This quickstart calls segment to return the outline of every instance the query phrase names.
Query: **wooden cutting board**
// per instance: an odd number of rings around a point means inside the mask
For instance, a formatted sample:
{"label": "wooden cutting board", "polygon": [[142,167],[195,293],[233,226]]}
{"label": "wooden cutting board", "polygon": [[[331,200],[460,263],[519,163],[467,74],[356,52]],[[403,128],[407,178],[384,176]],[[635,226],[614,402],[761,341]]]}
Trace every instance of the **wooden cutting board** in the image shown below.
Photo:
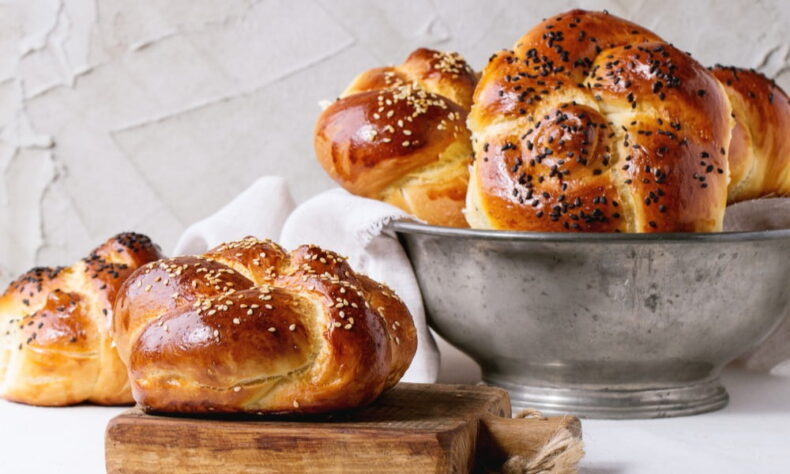
{"label": "wooden cutting board", "polygon": [[106,465],[108,473],[148,473],[287,472],[320,473],[332,472],[379,473],[482,472],[493,471],[518,472],[573,472],[582,453],[580,422],[574,417],[526,418],[512,420],[509,398],[505,390],[484,386],[401,383],[367,407],[356,411],[326,416],[286,420],[275,418],[262,419],[190,418],[147,415],[135,407],[112,419],[107,426],[105,444]]}

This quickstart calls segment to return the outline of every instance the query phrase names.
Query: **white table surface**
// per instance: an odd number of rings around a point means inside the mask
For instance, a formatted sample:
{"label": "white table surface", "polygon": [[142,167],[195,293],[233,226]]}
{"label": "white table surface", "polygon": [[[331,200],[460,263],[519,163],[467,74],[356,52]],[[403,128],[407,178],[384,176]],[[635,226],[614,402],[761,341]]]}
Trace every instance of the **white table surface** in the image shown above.
{"label": "white table surface", "polygon": [[[592,474],[647,473],[790,473],[790,377],[780,377],[728,369],[723,378],[732,398],[729,406],[718,412],[695,416],[669,419],[623,421],[583,420],[586,455],[582,463],[582,472]],[[32,407],[0,401],[0,473],[99,473],[104,471],[103,436],[106,423],[125,408],[85,406],[65,408],[46,408]],[[473,381],[480,374],[455,354],[449,352],[443,365],[442,378],[448,382]]]}

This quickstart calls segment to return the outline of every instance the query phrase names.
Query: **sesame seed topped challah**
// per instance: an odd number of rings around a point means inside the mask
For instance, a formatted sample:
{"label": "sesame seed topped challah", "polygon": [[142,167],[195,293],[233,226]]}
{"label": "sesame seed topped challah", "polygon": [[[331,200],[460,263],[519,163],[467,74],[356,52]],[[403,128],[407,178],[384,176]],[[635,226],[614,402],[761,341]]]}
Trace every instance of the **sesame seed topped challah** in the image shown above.
{"label": "sesame seed topped challah", "polygon": [[375,68],[361,73],[335,102],[323,111],[316,124],[314,145],[318,160],[331,177],[347,190],[358,195],[388,202],[432,224],[465,228],[466,222],[462,213],[468,182],[468,164],[472,155],[470,136],[465,124],[476,81],[476,75],[460,55],[418,48],[400,66]]}
{"label": "sesame seed topped challah", "polygon": [[125,284],[115,305],[114,330],[120,355],[127,365],[135,399],[143,409],[158,412],[189,413],[312,413],[346,409],[366,404],[397,383],[408,367],[416,350],[416,331],[407,308],[395,294],[385,286],[353,271],[343,257],[308,244],[288,253],[273,242],[248,238],[222,245],[202,255],[180,257],[154,262],[138,270]]}

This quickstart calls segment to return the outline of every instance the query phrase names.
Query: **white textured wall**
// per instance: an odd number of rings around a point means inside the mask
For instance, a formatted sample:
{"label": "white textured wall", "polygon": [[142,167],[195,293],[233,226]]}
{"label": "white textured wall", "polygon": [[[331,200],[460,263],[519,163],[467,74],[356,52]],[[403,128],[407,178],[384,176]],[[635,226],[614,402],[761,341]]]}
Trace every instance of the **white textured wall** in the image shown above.
{"label": "white textured wall", "polygon": [[0,285],[33,264],[69,263],[112,233],[132,228],[148,234],[169,250],[186,225],[214,211],[262,173],[287,175],[299,200],[332,185],[312,157],[311,133],[319,100],[333,97],[356,74],[367,67],[399,62],[415,47],[423,46],[460,51],[478,68],[497,49],[508,47],[539,19],[574,6],[608,10],[646,25],[707,64],[720,62],[758,68],[790,90],[790,0],[695,1],[473,1],[447,0],[419,1],[86,0],[0,0]]}

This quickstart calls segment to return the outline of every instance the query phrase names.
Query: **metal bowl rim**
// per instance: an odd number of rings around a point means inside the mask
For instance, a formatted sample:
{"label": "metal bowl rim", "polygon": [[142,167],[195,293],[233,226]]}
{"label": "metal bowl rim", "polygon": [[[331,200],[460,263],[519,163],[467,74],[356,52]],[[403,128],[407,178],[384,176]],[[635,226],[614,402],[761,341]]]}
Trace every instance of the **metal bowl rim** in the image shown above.
{"label": "metal bowl rim", "polygon": [[478,239],[500,241],[511,241],[554,243],[566,242],[579,243],[630,243],[635,242],[650,243],[691,242],[709,243],[716,242],[737,242],[783,240],[790,240],[790,229],[780,229],[759,231],[737,232],[693,233],[592,233],[509,231],[470,229],[436,226],[407,221],[394,221],[389,223],[388,227],[398,233],[407,234],[416,234],[455,238]]}

